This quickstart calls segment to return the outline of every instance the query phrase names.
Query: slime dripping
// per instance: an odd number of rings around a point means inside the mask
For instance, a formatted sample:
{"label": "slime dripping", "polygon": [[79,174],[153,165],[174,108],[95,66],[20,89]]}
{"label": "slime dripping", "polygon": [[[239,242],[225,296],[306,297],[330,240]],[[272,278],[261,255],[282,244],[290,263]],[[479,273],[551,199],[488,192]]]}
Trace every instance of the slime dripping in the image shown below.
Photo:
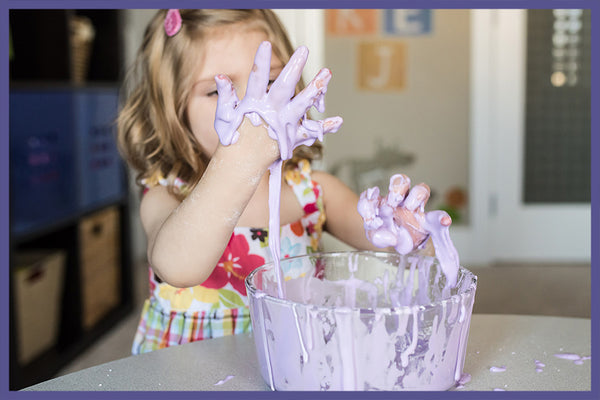
{"label": "slime dripping", "polygon": [[296,277],[285,281],[286,297],[283,302],[276,298],[274,264],[266,265],[257,270],[249,280],[250,294],[250,306],[262,376],[273,390],[405,390],[447,390],[462,379],[468,331],[474,296],[474,283],[462,269],[458,285],[447,294],[442,290],[446,283],[438,264],[432,262],[431,258],[412,255],[399,257],[390,253],[355,252],[343,252],[306,256],[323,260],[325,267],[323,277],[314,276],[315,266],[311,260],[303,264]]}
{"label": "slime dripping", "polygon": [[283,299],[285,295],[280,260],[279,238],[280,234],[280,199],[282,162],[292,157],[294,149],[301,145],[311,146],[317,139],[322,141],[324,134],[337,131],[343,121],[340,117],[327,118],[323,120],[310,120],[306,114],[313,105],[319,112],[324,112],[324,97],[332,73],[326,68],[321,69],[312,81],[301,92],[294,96],[296,87],[299,81],[308,56],[308,49],[304,46],[299,47],[292,56],[270,88],[268,88],[271,59],[271,45],[267,40],[260,44],[255,56],[254,65],[250,73],[245,97],[240,101],[230,79],[226,76],[221,74],[215,77],[218,92],[217,107],[214,126],[222,145],[229,145],[236,142],[240,134],[237,130],[244,117],[248,117],[254,127],[266,123],[269,136],[278,142],[280,158],[269,167],[269,246],[278,278],[278,296]]}

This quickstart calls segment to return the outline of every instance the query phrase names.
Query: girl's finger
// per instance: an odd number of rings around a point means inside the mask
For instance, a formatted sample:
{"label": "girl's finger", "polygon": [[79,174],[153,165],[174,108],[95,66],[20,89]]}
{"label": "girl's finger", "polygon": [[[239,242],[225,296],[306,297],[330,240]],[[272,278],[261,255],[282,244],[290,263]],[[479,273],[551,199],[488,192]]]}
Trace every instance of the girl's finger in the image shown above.
{"label": "girl's finger", "polygon": [[323,132],[326,133],[335,133],[343,123],[343,119],[339,116],[335,116],[335,117],[326,118],[323,122]]}
{"label": "girl's finger", "polygon": [[326,68],[322,68],[319,72],[308,85],[299,93],[294,98],[291,102],[292,106],[296,109],[301,110],[302,113],[306,112],[310,107],[315,106],[319,112],[324,112],[324,95],[327,90],[328,83],[331,79],[332,75],[330,70]]}
{"label": "girl's finger", "polygon": [[405,198],[409,190],[411,182],[410,178],[406,175],[402,174],[396,174],[391,177],[388,189],[387,202],[390,206],[395,207],[399,206]]}
{"label": "girl's finger", "polygon": [[298,128],[298,131],[296,135],[297,141],[305,140],[309,138],[315,139],[317,138],[322,141],[323,137],[323,125],[321,121],[316,121],[305,118],[303,119],[301,124]]}
{"label": "girl's finger", "polygon": [[324,134],[337,131],[343,122],[342,117],[333,117],[323,120],[311,120],[306,118],[302,120],[302,122],[298,129],[296,136],[297,143],[294,144],[294,147],[304,144],[305,146],[309,140],[311,145],[316,139],[323,141]]}
{"label": "girl's finger", "polygon": [[215,116],[214,127],[219,137],[220,142],[224,145],[229,145],[236,142],[239,135],[236,130],[243,118],[243,114],[238,113],[235,109],[239,101],[237,95],[230,79],[222,73],[215,77],[218,95],[216,112]]}
{"label": "girl's finger", "polygon": [[218,96],[217,103],[217,110],[222,109],[224,112],[226,108],[232,109],[236,107],[239,100],[237,94],[229,77],[223,74],[217,74],[215,78]]}
{"label": "girl's finger", "polygon": [[265,95],[268,86],[271,60],[271,44],[267,41],[263,41],[259,46],[256,53],[253,66],[249,76],[245,97],[248,97],[258,99]]}
{"label": "girl's finger", "polygon": [[404,202],[404,207],[410,211],[415,211],[418,209],[423,213],[425,204],[430,196],[430,190],[429,186],[424,183],[420,183],[422,184],[415,185],[410,191]]}
{"label": "girl's finger", "polygon": [[294,95],[296,86],[301,77],[302,72],[307,60],[308,54],[308,49],[304,46],[300,46],[294,53],[278,77],[272,85],[268,93],[269,102],[274,105],[282,104],[290,100]]}

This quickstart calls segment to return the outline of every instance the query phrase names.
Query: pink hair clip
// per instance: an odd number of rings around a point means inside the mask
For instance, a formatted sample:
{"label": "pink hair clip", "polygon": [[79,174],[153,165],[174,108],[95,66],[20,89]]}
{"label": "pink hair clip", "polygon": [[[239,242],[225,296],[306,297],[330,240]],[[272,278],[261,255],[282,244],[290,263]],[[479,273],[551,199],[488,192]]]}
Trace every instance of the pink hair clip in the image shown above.
{"label": "pink hair clip", "polygon": [[167,36],[171,37],[178,33],[181,28],[182,24],[182,19],[180,13],[178,9],[169,9],[166,16],[164,23],[165,33],[166,31]]}

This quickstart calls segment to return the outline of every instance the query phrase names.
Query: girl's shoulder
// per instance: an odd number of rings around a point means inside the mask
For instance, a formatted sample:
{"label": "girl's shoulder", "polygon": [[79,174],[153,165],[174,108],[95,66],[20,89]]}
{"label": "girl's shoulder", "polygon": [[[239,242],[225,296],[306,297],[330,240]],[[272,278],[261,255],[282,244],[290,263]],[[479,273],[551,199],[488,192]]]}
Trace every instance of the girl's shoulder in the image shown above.
{"label": "girl's shoulder", "polygon": [[141,199],[139,212],[142,225],[145,228],[146,232],[151,231],[155,227],[157,223],[162,223],[171,212],[179,206],[180,201],[169,192],[166,186],[157,185],[147,189]]}
{"label": "girl's shoulder", "polygon": [[323,199],[325,203],[336,207],[344,207],[348,204],[353,204],[359,197],[339,178],[331,174],[321,170],[314,170],[312,173],[312,178],[321,188]]}
{"label": "girl's shoulder", "polygon": [[311,175],[313,180],[319,184],[324,187],[330,187],[334,188],[340,186],[347,187],[345,183],[335,176],[325,171],[319,170],[313,170]]}

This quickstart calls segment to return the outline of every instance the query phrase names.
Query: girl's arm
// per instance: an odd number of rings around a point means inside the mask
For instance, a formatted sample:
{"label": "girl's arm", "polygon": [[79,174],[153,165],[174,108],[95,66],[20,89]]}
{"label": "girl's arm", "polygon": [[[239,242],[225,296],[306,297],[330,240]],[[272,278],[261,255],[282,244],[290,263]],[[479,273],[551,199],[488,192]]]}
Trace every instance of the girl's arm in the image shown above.
{"label": "girl's arm", "polygon": [[[240,217],[257,188],[262,177],[267,171],[270,164],[278,158],[279,154],[277,143],[267,135],[266,129],[244,123],[240,129],[241,134],[237,144],[230,147],[219,145],[201,180],[183,202],[179,202],[162,187],[151,188],[143,197],[140,208],[141,220],[148,239],[148,259],[155,272],[162,280],[176,287],[187,287],[201,284],[209,277],[222,254]],[[262,132],[248,132],[259,130]]]}
{"label": "girl's arm", "polygon": [[363,220],[357,210],[357,206],[359,197],[347,186],[338,178],[322,171],[312,171],[313,179],[319,183],[323,191],[323,199],[326,217],[325,230],[337,238],[349,245],[360,250],[374,250],[376,251],[389,250],[376,247],[367,239],[365,232]]}
{"label": "girl's arm", "polygon": [[[231,236],[233,230],[270,165],[280,157],[285,160],[291,157],[293,149],[300,144],[311,145],[317,139],[322,140],[324,134],[337,131],[342,122],[341,118],[335,117],[319,121],[302,118],[313,105],[322,113],[324,109],[323,98],[332,73],[323,68],[305,89],[292,98],[308,56],[308,50],[301,46],[292,56],[270,88],[268,89],[271,53],[271,43],[262,41],[256,53],[254,65],[250,73],[244,98],[240,101],[231,80],[226,75],[217,75],[215,79],[218,93],[215,122],[215,129],[220,142],[201,180],[182,203],[177,204],[167,198],[163,190],[156,189],[144,197],[141,208],[141,218],[148,237],[148,258],[156,273],[165,281],[174,286],[185,287],[200,284],[210,276]],[[247,115],[254,124],[245,123]]]}
{"label": "girl's arm", "polygon": [[[334,236],[347,244],[360,250],[369,250],[394,252],[397,250],[392,246],[382,248],[374,245],[367,237],[362,216],[359,213],[357,209],[359,198],[355,193],[338,178],[322,171],[313,171],[312,175],[315,180],[320,184],[323,191],[323,198],[326,216],[325,230]],[[423,255],[430,256],[435,256],[435,251],[432,243],[429,238],[426,243],[419,248],[418,252]],[[428,199],[421,199],[419,204],[426,202]]]}

